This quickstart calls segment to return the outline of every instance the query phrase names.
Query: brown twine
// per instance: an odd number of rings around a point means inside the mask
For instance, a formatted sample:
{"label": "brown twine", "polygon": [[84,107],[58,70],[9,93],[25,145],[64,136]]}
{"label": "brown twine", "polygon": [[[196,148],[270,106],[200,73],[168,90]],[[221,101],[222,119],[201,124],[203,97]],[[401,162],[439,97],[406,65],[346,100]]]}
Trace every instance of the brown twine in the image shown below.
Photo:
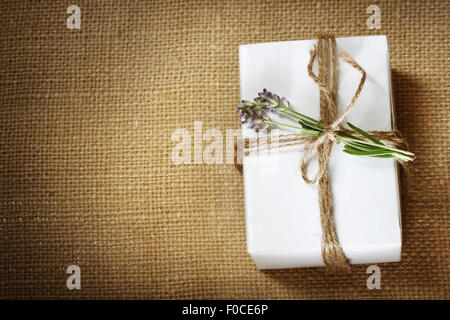
{"label": "brown twine", "polygon": [[[320,90],[320,118],[325,131],[318,137],[302,134],[291,134],[271,136],[267,136],[262,139],[249,139],[244,142],[245,156],[264,150],[271,150],[304,144],[308,146],[302,159],[300,167],[302,178],[308,184],[318,183],[320,216],[322,231],[321,251],[324,263],[332,271],[350,271],[350,265],[340,245],[337,235],[334,219],[332,200],[328,170],[328,165],[333,144],[339,143],[336,138],[339,131],[344,131],[360,137],[356,132],[340,127],[343,121],[355,104],[365,83],[366,73],[351,57],[344,52],[337,52],[336,41],[334,37],[319,37],[318,42],[310,52],[310,60],[307,68],[309,76],[316,82]],[[343,114],[337,117],[337,89],[338,79],[337,60],[338,56],[363,74],[353,97]],[[370,134],[379,140],[397,147],[407,145],[397,129],[392,131],[369,131]],[[307,175],[307,166],[315,149],[318,154],[319,170],[311,180]],[[318,62],[318,74],[316,75],[312,70],[316,57]]]}

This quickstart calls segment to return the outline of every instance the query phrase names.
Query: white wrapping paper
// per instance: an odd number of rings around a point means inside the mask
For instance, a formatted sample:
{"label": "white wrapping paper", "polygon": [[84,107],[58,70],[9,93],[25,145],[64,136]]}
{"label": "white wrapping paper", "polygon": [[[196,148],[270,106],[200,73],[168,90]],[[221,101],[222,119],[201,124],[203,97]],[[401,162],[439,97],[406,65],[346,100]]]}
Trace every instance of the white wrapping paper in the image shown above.
{"label": "white wrapping paper", "polygon": [[[248,251],[260,269],[324,266],[321,254],[321,229],[317,185],[308,185],[301,178],[299,167],[304,148],[300,146],[270,153],[248,156],[243,159]],[[344,252],[351,264],[358,264],[399,261],[401,253],[401,234],[399,188],[397,168],[394,160],[354,156],[343,153],[341,145],[334,145],[329,166],[337,233]],[[307,73],[310,50],[318,40],[306,40],[245,45],[241,45],[239,50],[240,64],[241,99],[252,100],[264,88],[289,100],[297,111],[319,120],[319,89]],[[392,130],[392,98],[390,84],[390,70],[386,36],[366,36],[361,37],[337,38],[338,49],[346,52],[367,71],[367,80],[359,98],[346,120],[365,130]],[[338,108],[340,115],[350,101],[358,85],[361,74],[343,61],[339,59]],[[308,170],[310,178],[317,170],[317,160],[312,158]],[[244,138],[253,135],[253,130],[243,127]],[[278,133],[290,133],[295,132],[281,129]]]}

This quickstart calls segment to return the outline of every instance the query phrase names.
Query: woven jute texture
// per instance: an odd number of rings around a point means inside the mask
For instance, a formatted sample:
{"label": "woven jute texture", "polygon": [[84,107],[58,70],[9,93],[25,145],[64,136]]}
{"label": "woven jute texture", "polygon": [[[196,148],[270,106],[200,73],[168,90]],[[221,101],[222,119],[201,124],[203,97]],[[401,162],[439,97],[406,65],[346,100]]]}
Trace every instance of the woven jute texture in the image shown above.
{"label": "woven jute texture", "polygon": [[[259,299],[375,299],[450,298],[449,271],[449,121],[449,6],[449,1],[274,1],[229,1],[40,1],[2,2],[0,12],[0,171],[1,177],[0,226],[0,298],[48,298]],[[403,250],[401,263],[381,264],[381,290],[367,290],[367,265],[353,266],[350,275],[330,274],[323,268],[258,271],[246,250],[244,202],[242,177],[232,164],[204,164],[176,165],[171,161],[172,133],[180,127],[193,132],[194,121],[203,121],[203,131],[214,128],[225,134],[226,129],[240,128],[234,105],[239,101],[238,44],[317,38],[320,33],[344,36],[387,34],[389,43],[397,123],[417,157],[409,172],[401,172]],[[66,25],[67,6],[77,4],[81,10],[81,30],[69,30]],[[366,7],[376,3],[381,9],[381,30],[368,30]],[[66,268],[77,264],[81,269],[81,290],[68,290]]]}

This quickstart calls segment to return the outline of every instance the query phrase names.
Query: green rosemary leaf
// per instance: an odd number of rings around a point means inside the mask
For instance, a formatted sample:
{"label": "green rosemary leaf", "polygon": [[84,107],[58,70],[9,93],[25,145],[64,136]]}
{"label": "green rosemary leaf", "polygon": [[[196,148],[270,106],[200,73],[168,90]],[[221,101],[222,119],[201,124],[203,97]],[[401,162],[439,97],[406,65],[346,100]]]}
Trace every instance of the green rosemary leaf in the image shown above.
{"label": "green rosemary leaf", "polygon": [[373,155],[370,157],[383,158],[393,158],[397,157],[393,154],[383,154],[381,155]]}
{"label": "green rosemary leaf", "polygon": [[[350,141],[345,144],[345,146],[347,146],[352,147],[359,150],[364,151],[387,151],[389,150],[382,149],[379,147],[367,145],[361,144],[355,141]],[[389,152],[391,152],[390,150]]]}
{"label": "green rosemary leaf", "polygon": [[359,138],[345,132],[341,131],[338,134],[339,137],[352,139],[354,140],[358,140],[363,141],[363,140]]}
{"label": "green rosemary leaf", "polygon": [[352,154],[358,154],[360,153],[366,155],[374,155],[389,154],[387,153],[392,154],[392,152],[388,150],[379,149],[373,149],[362,147],[349,145],[345,145],[344,147],[344,151],[346,150],[351,152],[355,152]]}
{"label": "green rosemary leaf", "polygon": [[323,131],[323,129],[317,125],[311,122],[306,120],[301,119],[297,122],[303,127],[309,129],[315,130],[321,132]]}
{"label": "green rosemary leaf", "polygon": [[375,144],[374,142],[365,140],[357,139],[357,141],[356,142],[354,138],[349,138],[344,135],[339,134],[338,137],[342,142],[346,143],[353,142],[366,145],[367,146],[371,146],[379,148],[384,150],[388,150],[395,153],[404,155],[411,160],[414,159],[414,154],[410,152],[403,150],[402,150],[382,144]]}
{"label": "green rosemary leaf", "polygon": [[351,148],[344,148],[343,151],[349,154],[356,155],[361,155],[374,156],[387,154],[385,152],[367,151],[363,151],[355,149],[350,147]]}
{"label": "green rosemary leaf", "polygon": [[355,126],[349,122],[347,122],[347,125],[352,129],[368,139],[373,142],[377,144],[384,145],[381,141],[378,140],[374,137],[365,131]]}

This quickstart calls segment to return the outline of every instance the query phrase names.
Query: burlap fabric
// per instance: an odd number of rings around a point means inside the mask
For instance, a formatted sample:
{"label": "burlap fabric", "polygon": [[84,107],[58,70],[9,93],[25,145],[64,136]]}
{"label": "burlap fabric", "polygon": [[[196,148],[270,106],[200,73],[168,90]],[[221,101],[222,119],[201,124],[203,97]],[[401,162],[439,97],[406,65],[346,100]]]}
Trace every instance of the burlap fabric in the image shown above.
{"label": "burlap fabric", "polygon": [[[12,1],[0,7],[0,89],[0,162],[1,184],[0,219],[0,298],[203,298],[207,299],[260,298],[289,299],[417,298],[434,299],[450,298],[449,271],[449,95],[449,1],[336,1],[330,2],[188,1]],[[388,34],[397,123],[417,157],[408,174],[401,173],[402,200],[403,250],[401,263],[381,264],[382,290],[367,290],[366,266],[353,266],[351,275],[330,274],[323,268],[258,271],[246,251],[244,206],[242,177],[233,165],[175,165],[170,158],[174,144],[170,135],[177,127],[192,130],[194,121],[203,121],[203,130],[240,128],[234,105],[239,101],[238,44],[314,38],[319,32],[342,36]],[[73,263],[81,267],[81,290],[67,290],[65,269]],[[66,9],[71,3],[81,7],[81,30],[68,30]],[[366,7],[375,3],[381,8],[381,30],[368,30]]]}

